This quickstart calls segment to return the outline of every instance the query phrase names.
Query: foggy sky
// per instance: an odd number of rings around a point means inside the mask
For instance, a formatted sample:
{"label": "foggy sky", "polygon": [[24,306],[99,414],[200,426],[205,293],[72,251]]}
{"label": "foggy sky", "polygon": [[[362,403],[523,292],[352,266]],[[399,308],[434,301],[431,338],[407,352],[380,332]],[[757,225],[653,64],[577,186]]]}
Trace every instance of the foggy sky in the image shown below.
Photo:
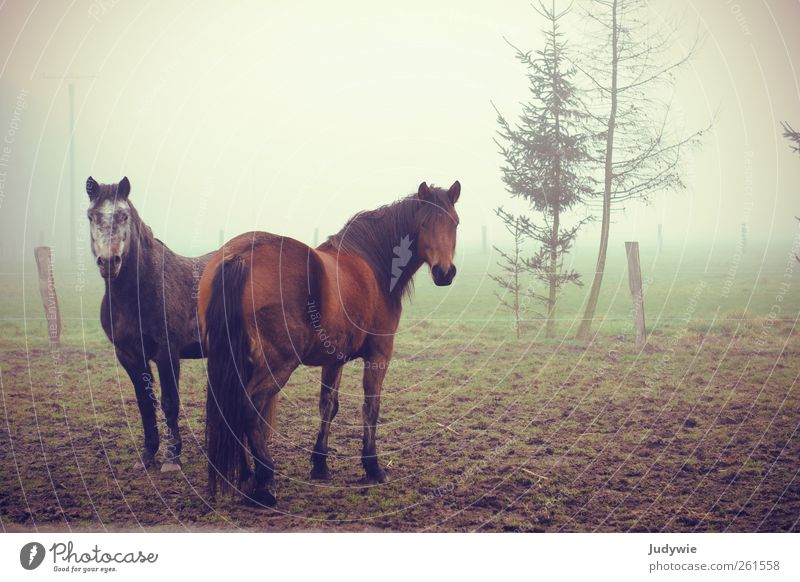
{"label": "foggy sky", "polygon": [[[511,119],[527,95],[525,74],[503,37],[524,49],[541,47],[541,21],[527,0],[496,2],[437,1],[377,2],[131,2],[120,0],[33,3],[15,0],[0,3],[0,137],[6,147],[0,165],[3,258],[28,256],[30,247],[40,241],[65,249],[69,235],[68,80],[53,78],[69,74],[92,77],[75,81],[77,234],[88,253],[83,184],[89,174],[102,183],[130,177],[132,201],[158,237],[180,252],[196,254],[215,248],[222,228],[227,237],[253,229],[285,233],[311,244],[315,227],[322,237],[338,230],[350,215],[411,193],[422,180],[448,187],[456,178],[462,182],[460,239],[467,243],[480,240],[480,225],[487,225],[492,240],[502,241],[502,229],[491,209],[509,201],[501,181],[493,103]],[[800,91],[796,61],[800,51],[800,1],[698,1],[653,3],[654,12],[678,20],[686,43],[699,28],[708,36],[701,51],[679,77],[675,106],[677,122],[691,131],[717,114],[716,126],[698,151],[686,159],[686,192],[657,194],[649,206],[633,203],[615,217],[611,240],[652,238],[657,223],[663,223],[667,239],[689,246],[735,240],[746,221],[753,239],[785,239],[795,231],[799,208],[800,160],[780,134],[782,119],[800,129]],[[580,245],[595,246],[599,222],[579,234]]]}

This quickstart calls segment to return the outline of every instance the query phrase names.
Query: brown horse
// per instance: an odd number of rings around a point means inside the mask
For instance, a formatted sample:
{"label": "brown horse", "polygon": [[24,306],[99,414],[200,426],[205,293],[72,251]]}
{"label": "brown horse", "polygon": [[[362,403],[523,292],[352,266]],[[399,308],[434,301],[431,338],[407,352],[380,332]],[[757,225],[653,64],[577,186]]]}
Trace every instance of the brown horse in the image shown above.
{"label": "brown horse", "polygon": [[[250,500],[265,507],[276,504],[270,443],[278,394],[299,365],[322,366],[320,405],[321,424],[311,458],[313,479],[330,479],[327,461],[329,429],[338,408],[338,393],[343,364],[358,357],[364,360],[363,386],[364,390],[362,463],[368,480],[383,482],[387,476],[378,461],[375,441],[382,385],[393,351],[394,336],[400,319],[402,299],[411,289],[413,274],[427,262],[435,285],[450,285],[457,271],[453,264],[458,217],[454,207],[461,190],[457,181],[447,190],[421,184],[418,192],[389,205],[353,216],[341,230],[315,249],[293,239],[262,232],[251,232],[234,238],[212,257],[201,278],[198,298],[201,328],[204,334],[208,371],[206,438],[209,462],[208,483],[211,496],[215,495],[219,478],[223,489],[235,486]],[[244,442],[248,442],[256,471],[250,471]]]}

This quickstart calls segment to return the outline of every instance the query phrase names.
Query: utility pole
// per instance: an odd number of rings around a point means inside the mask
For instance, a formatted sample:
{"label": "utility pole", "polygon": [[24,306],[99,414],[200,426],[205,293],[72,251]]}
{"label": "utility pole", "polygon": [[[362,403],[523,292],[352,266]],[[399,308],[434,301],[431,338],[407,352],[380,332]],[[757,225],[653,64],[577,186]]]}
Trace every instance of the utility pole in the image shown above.
{"label": "utility pole", "polygon": [[741,253],[746,255],[747,251],[747,223],[741,223]]}
{"label": "utility pole", "polygon": [[55,76],[43,75],[44,79],[68,80],[69,114],[69,202],[70,225],[69,232],[70,241],[69,244],[69,252],[70,260],[74,261],[77,257],[76,248],[77,237],[76,232],[76,226],[77,218],[75,184],[76,184],[75,169],[75,153],[74,149],[75,127],[74,104],[74,81],[97,78],[97,75],[69,75]]}
{"label": "utility pole", "polygon": [[69,154],[70,172],[69,177],[70,181],[69,186],[70,208],[70,243],[69,248],[70,256],[70,260],[76,261],[76,224],[77,214],[75,206],[75,166],[74,143],[74,83],[70,82],[68,86],[70,123],[69,124]]}

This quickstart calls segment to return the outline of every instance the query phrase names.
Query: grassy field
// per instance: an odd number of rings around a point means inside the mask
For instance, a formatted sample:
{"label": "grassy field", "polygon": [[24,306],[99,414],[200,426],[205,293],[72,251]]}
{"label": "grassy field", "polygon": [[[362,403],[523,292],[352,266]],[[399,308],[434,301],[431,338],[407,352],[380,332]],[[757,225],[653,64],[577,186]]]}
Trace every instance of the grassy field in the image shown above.
{"label": "grassy field", "polygon": [[[560,301],[557,337],[545,339],[540,318],[529,309],[521,340],[515,340],[510,315],[498,307],[494,284],[487,276],[497,257],[467,249],[460,253],[458,278],[450,289],[435,288],[421,271],[413,301],[407,306],[384,390],[378,444],[391,481],[369,488],[360,483],[361,394],[358,363],[347,366],[342,385],[341,406],[331,434],[333,482],[319,483],[308,480],[310,450],[317,430],[318,369],[300,368],[282,394],[275,450],[280,500],[276,510],[254,510],[231,500],[208,501],[204,491],[206,466],[201,451],[204,417],[203,362],[185,362],[182,386],[183,473],[165,475],[133,469],[142,430],[132,389],[97,321],[102,285],[93,268],[56,270],[65,329],[60,349],[50,350],[32,264],[4,264],[0,281],[0,381],[2,388],[2,426],[0,430],[0,521],[4,530],[180,530],[611,531],[797,531],[800,516],[799,359],[800,270],[789,243],[740,255],[735,248],[641,249],[650,342],[642,351],[633,346],[624,252],[611,256],[593,342],[572,340],[586,289],[571,289]],[[575,269],[590,274],[594,257],[590,250],[576,255]]]}

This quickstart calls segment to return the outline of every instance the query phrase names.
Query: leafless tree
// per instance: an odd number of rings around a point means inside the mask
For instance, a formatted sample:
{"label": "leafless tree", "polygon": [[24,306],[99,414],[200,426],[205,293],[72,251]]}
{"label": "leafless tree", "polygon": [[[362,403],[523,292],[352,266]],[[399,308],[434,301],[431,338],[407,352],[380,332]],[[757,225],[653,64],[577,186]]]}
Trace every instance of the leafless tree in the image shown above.
{"label": "leafless tree", "polygon": [[[783,136],[787,138],[792,143],[791,148],[793,152],[800,154],[800,132],[795,130],[786,122],[781,122],[784,130]],[[795,255],[796,260],[800,263],[800,256]],[[800,221],[800,217],[794,217],[799,221]]]}
{"label": "leafless tree", "polygon": [[786,122],[781,122],[784,130],[783,136],[787,138],[792,143],[791,148],[793,152],[800,154],[800,132],[795,130]]}
{"label": "leafless tree", "polygon": [[597,98],[592,109],[599,134],[604,144],[597,153],[596,161],[602,168],[602,190],[601,233],[595,272],[577,337],[586,340],[590,335],[603,279],[607,255],[612,210],[624,207],[625,203],[634,200],[647,201],[654,193],[685,188],[679,164],[686,149],[699,143],[700,138],[711,126],[679,136],[672,129],[671,96],[677,71],[687,63],[699,47],[700,37],[677,59],[670,59],[668,55],[676,44],[676,29],[653,24],[647,13],[648,7],[646,0],[592,0],[583,14],[592,34],[592,44],[576,65],[584,74]]}

